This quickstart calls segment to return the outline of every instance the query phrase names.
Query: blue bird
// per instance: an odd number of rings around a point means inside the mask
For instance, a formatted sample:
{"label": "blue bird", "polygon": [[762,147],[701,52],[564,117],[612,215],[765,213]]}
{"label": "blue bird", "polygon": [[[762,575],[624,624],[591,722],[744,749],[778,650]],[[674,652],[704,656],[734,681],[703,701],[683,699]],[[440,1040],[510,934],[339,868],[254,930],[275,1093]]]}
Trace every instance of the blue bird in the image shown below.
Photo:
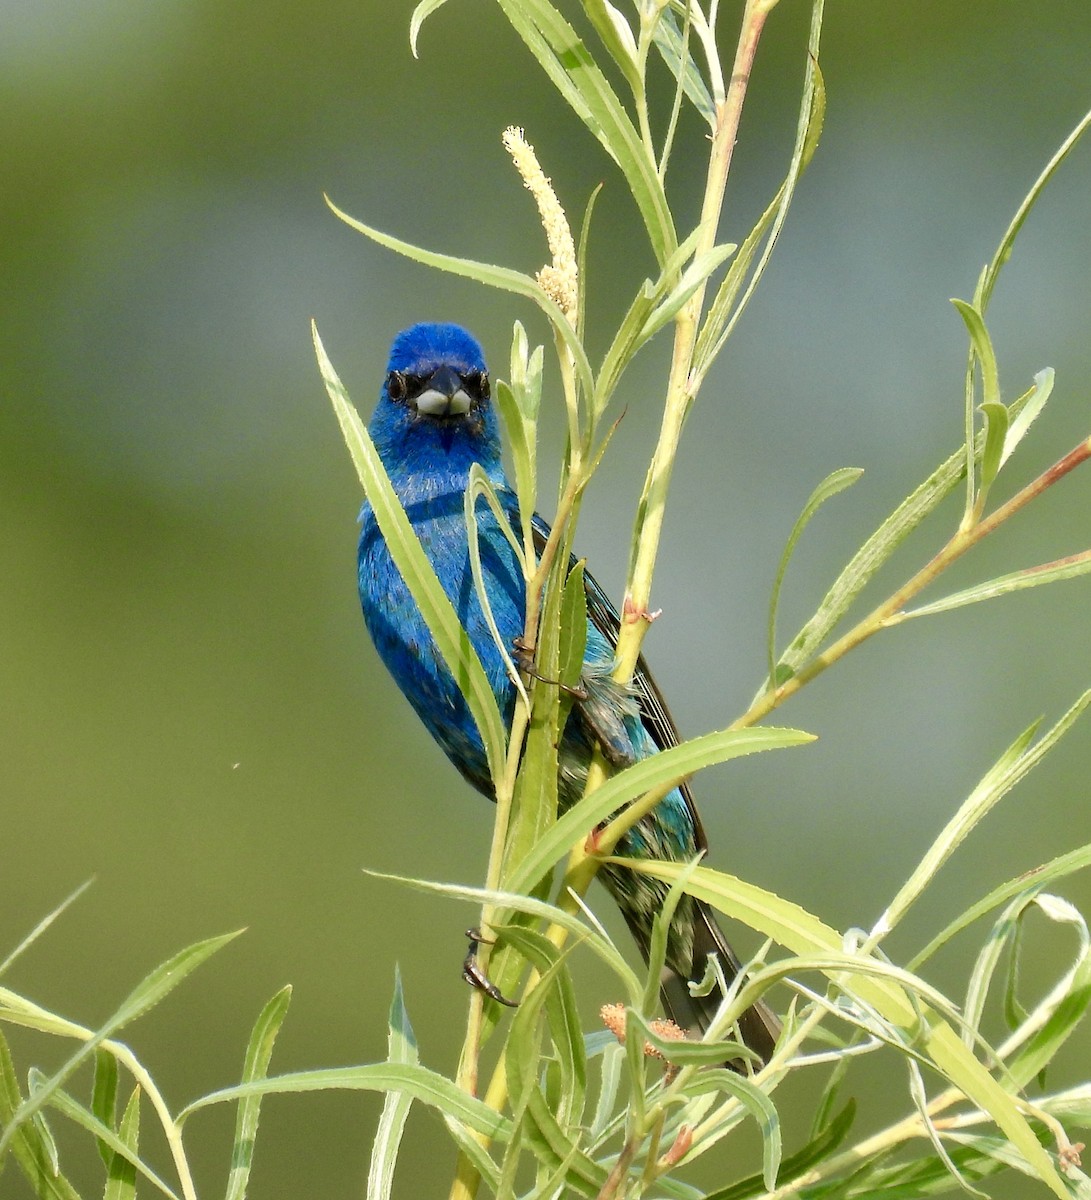
{"label": "blue bird", "polygon": [[[489,377],[480,345],[457,324],[413,325],[394,338],[384,384],[368,429],[394,488],[484,667],[502,715],[510,724],[517,694],[479,603],[470,566],[463,500],[472,464],[480,464],[504,504],[514,528],[519,529],[518,506],[502,465],[498,420],[490,401]],[[382,660],[426,727],[465,778],[487,796],[493,795],[484,747],[469,710],[395,564],[369,505],[364,503],[358,557],[358,582],[365,622]],[[678,743],[678,734],[642,659],[630,690],[611,679],[618,619],[598,585],[588,576],[588,625],[582,686],[587,699],[576,699],[561,739],[558,787],[561,809],[580,799],[595,747],[617,768]],[[706,905],[685,896],[675,913],[668,939],[662,996],[676,1023],[694,1032],[706,1029],[721,998],[716,990],[704,998],[691,996],[686,983],[705,976],[708,955],[716,954],[729,981],[739,972],[739,963]],[[617,848],[617,855],[688,862],[707,844],[688,786],[677,788],[626,835]],[[492,614],[508,647],[524,632],[525,584],[518,560],[487,505],[477,515],[479,548]],[[667,895],[664,884],[618,867],[604,866],[599,873],[645,956],[654,918]],[[761,1002],[742,1015],[739,1030],[749,1048],[766,1061],[780,1029],[772,1011]]]}

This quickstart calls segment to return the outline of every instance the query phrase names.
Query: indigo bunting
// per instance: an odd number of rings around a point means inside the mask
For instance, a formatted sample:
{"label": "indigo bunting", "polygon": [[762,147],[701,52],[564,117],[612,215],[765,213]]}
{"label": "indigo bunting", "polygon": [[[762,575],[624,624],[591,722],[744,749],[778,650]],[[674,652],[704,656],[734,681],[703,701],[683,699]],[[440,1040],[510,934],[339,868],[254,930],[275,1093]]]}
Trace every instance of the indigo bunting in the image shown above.
{"label": "indigo bunting", "polygon": [[[519,528],[518,505],[502,466],[498,419],[490,401],[489,376],[480,346],[468,332],[454,324],[418,324],[397,335],[392,345],[387,374],[368,430],[397,494],[484,667],[502,715],[510,725],[517,692],[480,606],[470,566],[463,498],[471,465],[478,462],[492,483],[515,530]],[[469,710],[391,556],[370,507],[364,503],[358,558],[359,589],[366,626],[384,663],[426,727],[465,778],[487,796],[493,794],[484,747]],[[581,692],[566,722],[559,748],[559,803],[563,809],[581,797],[594,750],[599,747],[614,768],[639,760],[677,742],[679,737],[642,659],[631,689],[620,686],[611,677],[618,620],[598,585],[587,575],[589,617]],[[706,975],[707,955],[716,954],[728,981],[740,971],[738,962],[707,905],[686,895],[679,904],[669,932],[662,995],[676,1023],[694,1032],[706,1029],[721,999],[717,988],[705,997],[692,997],[686,983]],[[617,855],[689,861],[707,844],[688,786],[676,788],[619,842]],[[524,578],[517,557],[487,505],[481,505],[477,515],[479,549],[492,614],[508,647],[522,634],[525,614]],[[661,882],[606,864],[599,873],[645,956],[655,915],[662,907],[668,888]],[[744,1013],[738,1025],[746,1045],[765,1061],[773,1048],[779,1027],[773,1013],[761,1002]]]}

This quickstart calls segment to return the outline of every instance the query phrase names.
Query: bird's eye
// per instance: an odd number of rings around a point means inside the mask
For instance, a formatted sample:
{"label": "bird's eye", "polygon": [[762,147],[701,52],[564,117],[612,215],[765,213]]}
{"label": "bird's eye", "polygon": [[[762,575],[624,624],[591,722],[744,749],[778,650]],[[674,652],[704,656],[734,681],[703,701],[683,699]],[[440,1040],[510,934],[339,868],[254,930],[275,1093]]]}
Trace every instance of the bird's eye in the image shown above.
{"label": "bird's eye", "polygon": [[490,388],[488,372],[470,372],[461,377],[465,386],[472,396],[481,399],[488,399],[490,395]]}
{"label": "bird's eye", "polygon": [[388,375],[387,382],[387,391],[390,398],[395,401],[400,401],[406,398],[408,391],[406,376],[401,372],[397,371],[393,371]]}

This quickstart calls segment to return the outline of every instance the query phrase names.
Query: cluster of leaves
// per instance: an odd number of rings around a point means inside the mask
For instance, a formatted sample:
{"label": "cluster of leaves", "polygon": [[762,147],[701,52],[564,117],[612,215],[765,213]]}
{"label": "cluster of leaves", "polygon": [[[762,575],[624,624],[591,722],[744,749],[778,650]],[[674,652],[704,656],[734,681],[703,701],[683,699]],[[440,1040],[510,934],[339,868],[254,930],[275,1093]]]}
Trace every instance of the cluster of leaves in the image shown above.
{"label": "cluster of leaves", "polygon": [[[461,1156],[452,1196],[465,1200],[484,1185],[498,1198],[596,1197],[920,1197],[965,1188],[1005,1168],[1024,1172],[1061,1197],[1091,1195],[1064,1127],[1091,1124],[1091,1084],[1027,1097],[1091,1003],[1091,939],[1082,916],[1048,888],[1091,863],[1090,844],[998,886],[948,923],[904,966],[889,961],[883,945],[977,823],[1051,750],[1091,703],[1088,691],[1048,730],[1035,723],[1002,754],[951,818],[870,932],[839,931],[789,900],[699,864],[609,858],[619,832],[695,771],[749,753],[803,744],[809,735],[756,724],[866,638],[908,619],[1091,571],[1091,550],[975,586],[926,605],[916,599],[950,564],[1091,455],[1091,437],[994,510],[986,507],[1005,465],[1049,400],[1054,377],[1044,370],[1025,394],[1005,405],[985,316],[999,272],[1034,201],[1089,122],[1086,117],[1036,181],[968,302],[955,302],[969,332],[965,442],[882,523],[841,572],[812,618],[778,651],[775,614],[791,551],[819,505],[857,480],[859,471],[837,471],[815,489],[787,543],[769,607],[769,674],[738,721],[615,773],[593,762],[585,797],[558,817],[556,746],[570,700],[582,664],[589,592],[569,553],[584,488],[609,443],[608,409],[628,364],[653,335],[674,332],[661,435],[637,513],[624,614],[618,626],[617,678],[624,683],[637,661],[671,469],[685,419],[762,272],[821,128],[824,94],[818,63],[822,0],[813,4],[797,135],[785,180],[752,232],[737,246],[715,240],[750,65],[774,0],[747,0],[731,70],[719,61],[716,1],[640,0],[632,21],[606,0],[581,0],[582,13],[605,53],[602,62],[549,0],[497,0],[502,10],[571,109],[618,167],[643,221],[655,272],[637,292],[596,371],[585,349],[585,269],[593,196],[577,252],[578,304],[568,310],[538,277],[417,248],[334,210],[355,229],[410,258],[531,300],[549,321],[568,424],[552,531],[532,521],[538,493],[538,425],[545,357],[516,325],[508,379],[496,388],[513,458],[523,528],[512,529],[488,480],[474,475],[465,499],[468,528],[489,504],[521,557],[528,590],[526,643],[534,648],[537,679],[509,665],[523,701],[507,729],[476,655],[391,486],[367,433],[315,332],[320,369],[362,484],[397,563],[462,690],[484,740],[498,803],[488,878],[481,889],[402,880],[482,908],[482,965],[505,995],[522,986],[522,999],[495,1053],[491,1083],[478,1087],[484,1048],[503,1010],[475,992],[457,1079],[422,1066],[399,982],[395,983],[386,1063],[269,1077],[271,1051],[289,1002],[287,990],[272,998],[255,1024],[239,1085],[203,1097],[172,1114],[146,1068],[116,1036],[230,938],[194,945],[149,975],[99,1030],[86,1029],[0,987],[0,1020],[78,1043],[76,1051],[50,1075],[31,1069],[24,1089],[0,1040],[0,1171],[10,1152],[41,1197],[71,1197],[46,1114],[75,1122],[99,1141],[110,1200],[133,1196],[139,1177],[167,1196],[196,1200],[182,1129],[194,1110],[229,1102],[239,1107],[227,1198],[245,1194],[263,1095],[329,1089],[376,1090],[386,1094],[369,1171],[369,1199],[389,1196],[408,1110],[415,1100],[439,1112]],[[703,1041],[675,1040],[655,1022],[668,923],[686,892],[761,933],[767,944],[726,996]],[[663,880],[671,891],[656,924],[646,971],[635,972],[582,900],[602,861]],[[961,483],[966,487],[962,519],[939,553],[835,641],[832,636],[878,570]],[[701,219],[685,237],[677,231],[665,184],[684,103],[709,124],[708,170]],[[878,1052],[894,1056],[906,1069],[906,1115],[853,1141],[855,1106],[842,1098],[853,1063]],[[1076,953],[1044,996],[1024,1006],[1016,983],[1017,940],[1031,912],[1071,930]],[[721,1066],[746,1054],[733,1039],[736,1017],[775,984],[792,999],[773,1059],[739,1074]],[[587,951],[608,968],[623,1007],[624,1045],[608,1032],[581,1030],[572,970]],[[761,1162],[711,1193],[684,1181],[685,1169],[751,1121],[761,1134]],[[938,951],[990,913],[994,918],[957,1000],[942,994],[921,974]],[[786,1155],[776,1094],[784,1080],[803,1072],[826,1072],[808,1139]],[[147,1101],[165,1138],[176,1182],[152,1170],[141,1147],[140,1111]],[[675,79],[673,102],[656,137],[648,107],[648,72],[660,61]],[[982,1032],[988,997],[1002,987],[1009,1033],[993,1046]],[[414,46],[423,22],[444,0],[423,0],[412,20]],[[77,1096],[81,1067],[94,1062],[90,1100]],[[122,1074],[134,1090],[117,1116]],[[489,606],[479,565],[475,572],[484,610]]]}

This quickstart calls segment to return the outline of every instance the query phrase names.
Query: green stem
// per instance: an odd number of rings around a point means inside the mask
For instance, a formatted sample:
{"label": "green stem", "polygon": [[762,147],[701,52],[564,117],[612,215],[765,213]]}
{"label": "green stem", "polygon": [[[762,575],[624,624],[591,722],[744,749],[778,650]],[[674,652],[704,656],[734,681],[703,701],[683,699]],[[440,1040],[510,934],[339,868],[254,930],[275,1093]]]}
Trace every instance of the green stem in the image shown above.
{"label": "green stem", "polygon": [[943,548],[906,583],[825,651],[815,657],[783,684],[762,694],[730,728],[749,727],[759,721],[850,651],[882,629],[892,627],[905,619],[904,608],[912,599],[969,550],[1091,456],[1091,437],[1080,443],[994,512],[967,528],[959,528]]}
{"label": "green stem", "polygon": [[[618,640],[615,678],[626,683],[632,676],[644,636],[652,618],[649,609],[652,578],[658,551],[667,496],[682,429],[694,395],[692,391],[691,366],[707,284],[701,285],[675,318],[675,339],[661,430],[639,504],[622,624]],[[724,101],[719,102],[700,221],[701,233],[694,251],[694,260],[709,252],[715,244],[726,186],[752,66],[767,15],[775,5],[775,0],[747,0],[729,86]]]}

